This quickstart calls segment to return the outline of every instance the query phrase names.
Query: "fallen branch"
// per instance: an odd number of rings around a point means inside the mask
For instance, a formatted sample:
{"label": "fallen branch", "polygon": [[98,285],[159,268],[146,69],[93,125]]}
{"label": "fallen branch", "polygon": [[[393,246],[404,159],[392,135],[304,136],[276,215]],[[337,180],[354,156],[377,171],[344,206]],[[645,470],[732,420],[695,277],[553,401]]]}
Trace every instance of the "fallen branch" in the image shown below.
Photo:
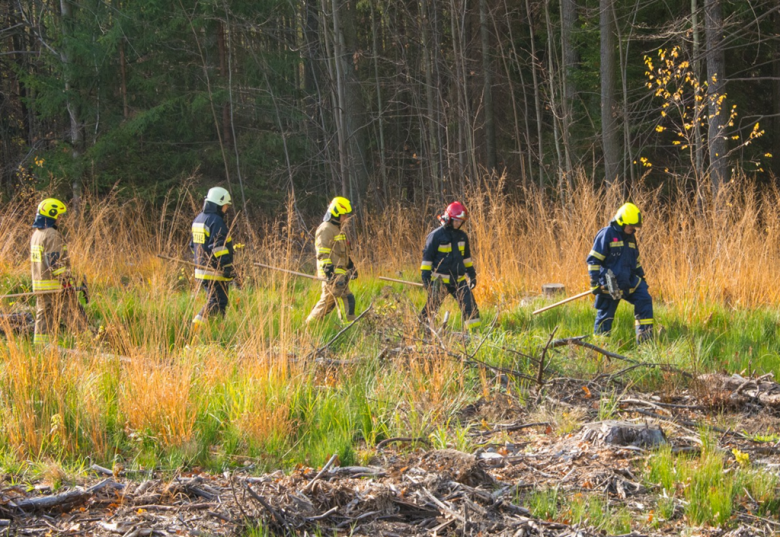
{"label": "fallen branch", "polygon": [[557,325],[551,333],[548,339],[547,343],[543,349],[539,362],[539,367],[536,381],[540,388],[544,385],[543,379],[545,360],[545,358],[554,336],[557,331],[559,327]]}
{"label": "fallen branch", "polygon": [[316,476],[300,491],[305,492],[309,490],[313,484],[323,476],[338,458],[338,454],[334,453],[331,457]]}
{"label": "fallen branch", "polygon": [[519,424],[513,424],[505,426],[498,426],[492,430],[486,431],[470,433],[472,437],[483,437],[490,436],[502,432],[508,432],[521,430],[538,426],[548,426],[551,424],[548,422],[533,422],[535,423]]}
{"label": "fallen branch", "polygon": [[387,445],[391,443],[402,442],[407,442],[414,443],[418,442],[430,445],[430,442],[426,439],[422,437],[394,437],[383,440],[376,444],[376,448],[377,450],[381,449]]}

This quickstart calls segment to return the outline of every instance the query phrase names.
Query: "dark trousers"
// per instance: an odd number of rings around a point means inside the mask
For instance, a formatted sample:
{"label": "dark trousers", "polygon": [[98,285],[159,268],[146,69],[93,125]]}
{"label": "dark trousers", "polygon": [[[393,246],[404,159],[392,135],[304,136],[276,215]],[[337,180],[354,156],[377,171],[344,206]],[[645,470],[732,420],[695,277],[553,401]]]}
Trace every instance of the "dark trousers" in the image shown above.
{"label": "dark trousers", "polygon": [[203,323],[212,313],[217,313],[221,316],[224,317],[228,303],[228,286],[229,282],[223,281],[201,280],[201,287],[207,294],[207,302],[193,320],[193,323]]}
{"label": "dark trousers", "polygon": [[479,311],[472,292],[467,281],[462,281],[456,284],[445,284],[438,280],[434,280],[428,288],[428,297],[425,305],[421,313],[421,318],[422,322],[429,323],[436,315],[442,303],[448,294],[455,298],[461,310],[464,326],[470,330],[478,327],[481,323],[479,315]]}
{"label": "dark trousers", "polygon": [[[634,306],[635,326],[638,340],[644,339],[647,334],[652,334],[653,322],[653,309],[652,298],[649,293],[647,284],[642,280],[633,293],[625,292],[622,298]],[[599,294],[594,301],[597,312],[594,327],[594,333],[608,335],[611,331],[614,318],[620,300],[615,300],[608,294]]]}

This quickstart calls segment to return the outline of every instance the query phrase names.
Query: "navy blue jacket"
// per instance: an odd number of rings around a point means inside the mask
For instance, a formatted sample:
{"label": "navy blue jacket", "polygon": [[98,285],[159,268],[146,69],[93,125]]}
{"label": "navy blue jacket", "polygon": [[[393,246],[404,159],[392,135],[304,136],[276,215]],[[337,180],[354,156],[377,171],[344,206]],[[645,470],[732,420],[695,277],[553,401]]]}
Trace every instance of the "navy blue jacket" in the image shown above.
{"label": "navy blue jacket", "polygon": [[644,277],[644,271],[640,264],[638,248],[635,235],[625,234],[620,226],[613,220],[609,226],[602,228],[598,233],[594,241],[593,247],[587,258],[588,270],[591,282],[598,282],[602,287],[606,285],[606,272],[611,269],[615,275],[620,289],[630,292],[636,288]]}
{"label": "navy blue jacket", "polygon": [[423,281],[439,278],[447,284],[463,281],[467,275],[472,279],[476,277],[476,272],[473,266],[468,237],[464,231],[447,226],[441,226],[430,233],[427,237],[423,252],[421,271]]}
{"label": "navy blue jacket", "polygon": [[197,280],[231,281],[233,274],[233,260],[234,252],[232,240],[228,235],[229,231],[223,219],[221,207],[212,202],[206,201],[203,210],[192,222],[192,237],[190,246],[194,255],[194,262],[198,265],[211,269],[196,269],[195,274]]}

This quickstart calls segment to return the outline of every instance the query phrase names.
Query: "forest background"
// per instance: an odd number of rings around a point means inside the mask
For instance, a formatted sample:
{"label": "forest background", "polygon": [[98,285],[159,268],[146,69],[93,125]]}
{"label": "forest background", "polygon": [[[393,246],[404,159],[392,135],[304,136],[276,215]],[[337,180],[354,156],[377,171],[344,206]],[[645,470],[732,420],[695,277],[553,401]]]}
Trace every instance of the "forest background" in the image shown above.
{"label": "forest background", "polygon": [[6,0],[0,3],[0,136],[2,140],[0,188],[6,200],[31,186],[78,202],[87,193],[104,195],[119,187],[121,195],[163,204],[170,189],[208,186],[218,183],[230,188],[244,214],[275,216],[284,212],[286,199],[293,193],[301,215],[320,215],[323,202],[336,193],[349,196],[361,210],[381,210],[400,201],[409,206],[438,206],[480,184],[520,201],[530,188],[540,187],[566,204],[579,170],[596,186],[618,184],[626,196],[640,185],[666,194],[713,194],[735,174],[769,185],[780,169],[780,5],[774,0],[694,0],[679,2],[624,0],[416,0],[248,1],[186,0]]}

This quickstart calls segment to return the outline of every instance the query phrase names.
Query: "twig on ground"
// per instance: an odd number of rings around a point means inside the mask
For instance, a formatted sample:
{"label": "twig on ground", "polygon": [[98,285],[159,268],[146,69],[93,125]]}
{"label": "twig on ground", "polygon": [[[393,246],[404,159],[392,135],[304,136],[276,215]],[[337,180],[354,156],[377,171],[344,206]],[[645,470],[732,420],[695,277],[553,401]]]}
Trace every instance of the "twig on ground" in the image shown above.
{"label": "twig on ground", "polygon": [[308,491],[314,483],[322,477],[328,470],[338,458],[338,454],[334,453],[327,462],[318,473],[301,491],[304,492]]}
{"label": "twig on ground", "polygon": [[417,442],[426,444],[430,446],[430,442],[426,439],[422,437],[394,437],[383,440],[376,444],[376,449],[378,450],[383,448],[391,443],[402,442],[416,443]]}
{"label": "twig on ground", "polygon": [[542,351],[539,362],[539,367],[536,381],[540,388],[544,385],[543,379],[545,360],[545,358],[554,336],[557,331],[559,327],[557,325],[551,333],[545,346]]}

